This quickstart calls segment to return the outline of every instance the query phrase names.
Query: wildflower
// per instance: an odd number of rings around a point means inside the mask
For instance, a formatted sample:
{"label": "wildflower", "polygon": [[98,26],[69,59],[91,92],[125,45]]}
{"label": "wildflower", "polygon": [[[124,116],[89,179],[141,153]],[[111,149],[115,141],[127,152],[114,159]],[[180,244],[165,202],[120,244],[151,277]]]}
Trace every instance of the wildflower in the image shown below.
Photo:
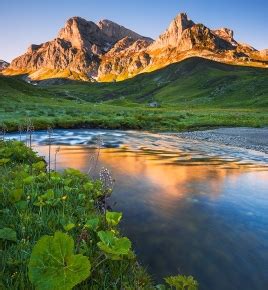
{"label": "wildflower", "polygon": [[62,199],[64,202],[67,198],[67,195],[66,195],[62,197]]}

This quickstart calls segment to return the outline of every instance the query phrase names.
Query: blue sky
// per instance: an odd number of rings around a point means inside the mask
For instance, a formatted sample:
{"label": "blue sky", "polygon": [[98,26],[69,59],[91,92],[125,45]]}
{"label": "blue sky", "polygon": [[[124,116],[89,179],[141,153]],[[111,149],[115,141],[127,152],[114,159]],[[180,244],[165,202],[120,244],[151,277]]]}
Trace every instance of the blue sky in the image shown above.
{"label": "blue sky", "polygon": [[268,4],[268,0],[253,0],[255,1],[241,0],[164,0],[44,0],[0,0],[0,59],[10,61],[15,57],[23,53],[31,43],[38,44],[53,39],[57,34],[60,28],[64,26],[65,21],[72,16],[80,16],[88,20],[97,21],[100,19],[110,19],[143,35],[155,38],[168,27],[171,20],[180,12],[186,12],[191,19],[197,23],[202,23],[211,28],[227,27],[232,28],[235,32],[235,38],[239,41],[248,43],[259,49],[268,48],[268,26],[267,22]]}

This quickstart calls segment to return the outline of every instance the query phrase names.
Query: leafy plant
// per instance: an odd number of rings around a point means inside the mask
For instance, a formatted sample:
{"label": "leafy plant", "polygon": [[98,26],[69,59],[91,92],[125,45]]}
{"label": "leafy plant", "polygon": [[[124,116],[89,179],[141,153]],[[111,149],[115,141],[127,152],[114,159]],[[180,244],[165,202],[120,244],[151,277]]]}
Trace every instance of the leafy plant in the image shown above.
{"label": "leafy plant", "polygon": [[46,163],[44,161],[41,161],[37,162],[32,165],[33,169],[37,171],[37,172],[41,172],[44,171],[45,167],[46,169]]}
{"label": "leafy plant", "polygon": [[73,223],[68,223],[68,224],[64,226],[64,230],[68,232],[69,231],[71,231],[74,227],[75,229],[75,224]]}
{"label": "leafy plant", "polygon": [[118,212],[113,212],[107,211],[106,214],[106,220],[109,226],[114,226],[118,225],[120,221],[122,218],[122,213]]}
{"label": "leafy plant", "polygon": [[3,165],[7,164],[10,160],[9,158],[3,158],[1,159],[0,160],[0,166]]}
{"label": "leafy plant", "polygon": [[96,218],[92,218],[88,220],[87,221],[85,225],[85,227],[91,230],[95,231],[97,230],[99,226],[100,220],[98,217],[94,217]]}
{"label": "leafy plant", "polygon": [[71,289],[76,285],[80,283],[89,277],[91,272],[91,265],[87,257],[80,254],[76,255],[74,253],[74,240],[69,236],[61,232],[56,232],[54,236],[43,236],[35,245],[32,252],[29,264],[29,278],[36,288],[40,290],[47,289]]}
{"label": "leafy plant", "polygon": [[107,257],[113,260],[119,260],[123,258],[124,257],[131,257],[133,253],[132,254],[131,247],[131,243],[129,239],[125,237],[121,238],[116,237],[114,233],[110,231],[100,231],[99,230],[98,235],[101,241],[97,243],[98,247],[107,255]]}
{"label": "leafy plant", "polygon": [[10,202],[13,203],[20,201],[22,197],[23,193],[23,189],[22,188],[19,188],[11,190],[9,198]]}
{"label": "leafy plant", "polygon": [[11,241],[12,241],[16,242],[17,240],[17,236],[16,231],[12,230],[14,229],[8,228],[4,228],[0,229],[0,239]]}
{"label": "leafy plant", "polygon": [[191,276],[178,275],[176,276],[172,276],[165,278],[166,283],[177,290],[197,290],[198,288],[198,284],[196,280]]}
{"label": "leafy plant", "polygon": [[29,176],[23,179],[23,183],[26,185],[28,185],[32,184],[34,180],[34,176]]}

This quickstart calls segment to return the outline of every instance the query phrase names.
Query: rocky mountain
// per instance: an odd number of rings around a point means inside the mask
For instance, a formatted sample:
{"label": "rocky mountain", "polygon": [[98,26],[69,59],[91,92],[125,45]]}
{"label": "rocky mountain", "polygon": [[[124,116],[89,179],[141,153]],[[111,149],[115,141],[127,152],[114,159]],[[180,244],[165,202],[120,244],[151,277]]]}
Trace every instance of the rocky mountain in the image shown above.
{"label": "rocky mountain", "polygon": [[158,38],[151,47],[151,49],[163,48],[170,47],[175,47],[181,44],[182,36],[184,30],[192,28],[195,25],[193,21],[189,20],[186,14],[184,13],[180,13],[182,14],[177,15],[171,23],[166,31],[158,37]]}
{"label": "rocky mountain", "polygon": [[0,59],[0,71],[4,70],[5,69],[9,66],[9,63]]}
{"label": "rocky mountain", "polygon": [[260,53],[261,56],[266,57],[268,58],[268,49],[263,49],[265,50],[261,50]]}
{"label": "rocky mountain", "polygon": [[133,41],[142,41],[151,43],[151,39],[142,36],[126,28],[108,20],[102,20],[97,24],[79,17],[73,17],[68,20],[63,28],[59,32],[57,38],[51,41],[38,45],[31,45],[25,54],[13,60],[9,68],[5,73],[8,74],[27,73],[31,79],[43,79],[55,77],[66,77],[75,79],[88,80],[97,78],[98,72],[102,57],[115,46],[119,46],[119,42],[125,38],[129,38]]}
{"label": "rocky mountain", "polygon": [[8,68],[4,70],[4,74],[28,74],[29,78],[36,80],[52,78],[67,78],[85,80],[110,81],[121,80],[132,77],[140,73],[152,71],[187,58],[197,56],[225,63],[241,65],[268,67],[268,60],[267,51],[258,51],[249,45],[237,42],[234,38],[234,33],[231,29],[223,28],[212,30],[202,24],[195,24],[184,12],[174,18],[167,30],[154,41],[147,37],[142,36],[128,29],[109,20],[102,20],[96,23],[77,17],[70,18],[54,40],[38,45],[31,45],[25,54],[13,60]]}

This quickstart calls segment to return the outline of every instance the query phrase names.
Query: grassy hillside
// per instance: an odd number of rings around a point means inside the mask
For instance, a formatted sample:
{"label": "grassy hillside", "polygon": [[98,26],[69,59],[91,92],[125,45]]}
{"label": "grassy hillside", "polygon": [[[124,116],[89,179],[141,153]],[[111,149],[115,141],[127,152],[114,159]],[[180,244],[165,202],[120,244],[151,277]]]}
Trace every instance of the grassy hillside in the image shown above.
{"label": "grassy hillside", "polygon": [[182,62],[171,65],[163,69],[149,73],[140,75],[132,79],[126,81],[115,83],[75,83],[67,85],[50,87],[51,90],[63,96],[73,95],[86,100],[93,101],[100,100],[105,101],[117,99],[121,100],[124,99],[129,101],[141,103],[155,100],[164,105],[172,104],[181,107],[188,104],[192,107],[222,107],[226,108],[235,107],[241,108],[248,107],[268,107],[268,70],[264,69],[248,67],[234,66],[223,64],[200,58],[191,58]]}
{"label": "grassy hillside", "polygon": [[[5,123],[10,130],[16,130],[19,123],[25,123],[26,118],[31,118],[36,128],[43,129],[50,125],[63,128],[88,127],[131,129],[162,130],[172,131],[222,126],[268,126],[268,70],[264,69],[232,66],[198,58],[191,58],[180,63],[174,64],[155,72],[144,74],[123,82],[113,83],[91,83],[67,81],[60,85],[48,85],[49,82],[44,82],[36,86],[29,84],[18,78],[0,76],[0,124]],[[160,108],[149,108],[148,104],[153,101],[157,101],[161,106]]]}

